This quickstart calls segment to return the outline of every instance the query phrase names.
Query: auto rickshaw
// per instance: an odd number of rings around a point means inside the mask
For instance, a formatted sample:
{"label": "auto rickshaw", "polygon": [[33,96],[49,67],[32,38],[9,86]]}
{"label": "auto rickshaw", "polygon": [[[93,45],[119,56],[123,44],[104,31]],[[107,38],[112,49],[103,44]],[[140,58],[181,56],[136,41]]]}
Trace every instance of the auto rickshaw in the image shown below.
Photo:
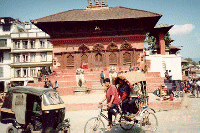
{"label": "auto rickshaw", "polygon": [[69,119],[64,120],[65,114],[65,105],[61,98],[56,90],[47,88],[40,87],[22,86],[17,86],[9,89],[5,97],[4,102],[1,108],[1,123],[5,124],[12,123],[12,125],[7,128],[7,133],[16,133],[19,131],[29,131],[27,132],[38,131],[44,133],[55,132],[53,131],[68,133],[70,132],[70,128]]}

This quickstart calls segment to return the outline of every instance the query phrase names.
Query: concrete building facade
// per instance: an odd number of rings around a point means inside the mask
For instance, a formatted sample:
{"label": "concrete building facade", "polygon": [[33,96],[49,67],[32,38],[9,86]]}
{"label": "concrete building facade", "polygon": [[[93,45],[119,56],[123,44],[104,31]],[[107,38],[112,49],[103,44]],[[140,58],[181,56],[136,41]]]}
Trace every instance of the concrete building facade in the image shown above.
{"label": "concrete building facade", "polygon": [[50,41],[50,36],[38,28],[34,25],[29,23],[24,23],[22,29],[22,31],[18,30],[13,31],[11,34],[11,53],[10,51],[11,57],[11,81],[12,85],[18,85],[16,84],[23,85],[27,85],[28,82],[37,82],[37,72],[43,68],[47,71],[51,71],[52,67],[52,54],[53,46]]}
{"label": "concrete building facade", "polygon": [[12,24],[12,23],[14,20],[13,18],[7,17],[1,17],[0,20],[0,90],[1,92],[6,91],[6,87],[9,82],[10,82],[11,78],[10,68],[11,62],[10,51],[11,53],[11,45],[12,45],[11,41],[10,34],[14,29],[15,28]]}

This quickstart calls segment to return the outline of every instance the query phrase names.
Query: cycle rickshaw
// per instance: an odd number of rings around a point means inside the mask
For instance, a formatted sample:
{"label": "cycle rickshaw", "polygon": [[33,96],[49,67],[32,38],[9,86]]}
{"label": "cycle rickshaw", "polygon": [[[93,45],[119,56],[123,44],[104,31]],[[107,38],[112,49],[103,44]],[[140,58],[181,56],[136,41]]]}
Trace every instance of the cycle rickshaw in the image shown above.
{"label": "cycle rickshaw", "polygon": [[[148,106],[148,98],[149,98],[146,91],[146,78],[144,73],[138,72],[136,72],[132,71],[134,72],[129,72],[121,74],[115,78],[115,85],[117,85],[119,81],[119,79],[124,80],[130,87],[132,91],[132,93],[136,93],[137,96],[136,109],[137,110],[135,114],[131,115],[124,114],[120,112],[120,117],[119,124],[123,130],[130,130],[135,125],[139,125],[140,129],[144,131],[156,131],[157,129],[158,123],[157,119],[155,115],[155,110]],[[102,113],[106,111],[106,110],[102,104],[100,107],[101,108],[100,113],[98,116],[99,117],[94,117],[88,120],[85,125],[84,130],[85,133],[92,132],[100,132],[104,133],[105,131],[105,125],[103,121],[102,122],[102,117],[108,120],[107,116],[103,114],[105,113]]]}

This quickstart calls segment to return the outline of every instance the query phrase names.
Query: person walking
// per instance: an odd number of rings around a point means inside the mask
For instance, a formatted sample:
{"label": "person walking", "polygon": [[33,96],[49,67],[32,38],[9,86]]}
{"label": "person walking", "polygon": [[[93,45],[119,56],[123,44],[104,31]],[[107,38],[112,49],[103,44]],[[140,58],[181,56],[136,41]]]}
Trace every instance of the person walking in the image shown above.
{"label": "person walking", "polygon": [[112,125],[113,127],[112,122],[112,115],[116,116],[115,117],[115,122],[117,123],[119,121],[120,115],[118,114],[119,110],[118,106],[119,104],[119,100],[118,93],[115,86],[110,84],[110,79],[108,78],[107,77],[104,81],[104,83],[106,87],[106,94],[102,101],[98,103],[101,104],[106,100],[107,100],[108,112],[108,117],[109,121],[107,129],[108,131],[111,130]]}
{"label": "person walking", "polygon": [[55,80],[55,84],[53,89],[56,90],[59,86],[58,82],[56,81]]}
{"label": "person walking", "polygon": [[45,88],[49,88],[49,84],[45,81],[44,89]]}
{"label": "person walking", "polygon": [[105,77],[105,75],[103,71],[101,71],[100,76],[100,81],[102,86],[103,86],[103,82]]}
{"label": "person walking", "polygon": [[38,82],[41,82],[41,71],[39,69],[37,73]]}
{"label": "person walking", "polygon": [[53,87],[53,86],[50,80],[48,82],[48,86],[51,90]]}

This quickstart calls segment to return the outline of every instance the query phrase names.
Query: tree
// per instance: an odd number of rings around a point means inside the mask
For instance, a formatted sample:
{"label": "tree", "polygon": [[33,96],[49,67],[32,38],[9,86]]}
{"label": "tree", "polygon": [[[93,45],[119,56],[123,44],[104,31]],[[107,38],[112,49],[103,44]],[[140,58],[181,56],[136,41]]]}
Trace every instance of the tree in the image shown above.
{"label": "tree", "polygon": [[165,43],[165,47],[169,49],[170,46],[172,41],[173,41],[170,36],[169,32],[167,32],[164,36]]}
{"label": "tree", "polygon": [[154,50],[158,48],[158,45],[156,43],[156,38],[155,37],[150,35],[150,33],[145,34],[147,35],[147,36],[144,42],[148,44],[149,45],[147,49],[150,50]]}
{"label": "tree", "polygon": [[[144,42],[148,44],[149,45],[148,50],[154,50],[159,48],[159,45],[157,41],[156,37],[153,36],[149,33],[146,34],[147,36]],[[172,41],[173,41],[170,36],[169,32],[168,32],[164,35],[165,47],[169,49],[169,45],[170,46]]]}
{"label": "tree", "polygon": [[198,64],[190,58],[186,58],[184,59],[188,61],[188,64],[191,64],[195,66]]}

